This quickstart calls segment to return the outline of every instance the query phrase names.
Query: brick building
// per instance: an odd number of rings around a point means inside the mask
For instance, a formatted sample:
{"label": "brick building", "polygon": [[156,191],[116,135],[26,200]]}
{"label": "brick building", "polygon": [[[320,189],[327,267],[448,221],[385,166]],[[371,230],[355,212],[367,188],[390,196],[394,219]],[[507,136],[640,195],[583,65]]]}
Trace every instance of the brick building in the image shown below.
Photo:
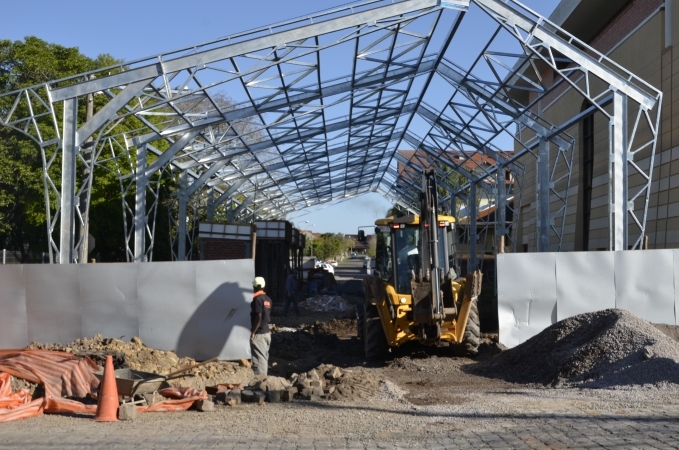
{"label": "brick building", "polygon": [[[672,0],[562,0],[549,19],[663,92],[663,99],[660,136],[655,158],[646,232],[650,248],[679,248],[679,48],[674,47],[679,44],[679,4],[673,7]],[[597,111],[566,131],[577,139],[562,250],[608,250],[609,228],[608,210],[609,206],[609,162],[608,118]],[[530,156],[521,161],[526,165],[526,172],[520,223],[518,227],[517,251],[536,251],[536,159]],[[560,124],[577,115],[589,106],[578,93],[568,85],[564,84],[538,103],[541,116],[553,123]],[[640,167],[650,167],[650,153],[645,153],[638,159]],[[554,75],[547,70],[542,75],[548,81]],[[630,187],[637,183],[633,175],[629,177]]]}

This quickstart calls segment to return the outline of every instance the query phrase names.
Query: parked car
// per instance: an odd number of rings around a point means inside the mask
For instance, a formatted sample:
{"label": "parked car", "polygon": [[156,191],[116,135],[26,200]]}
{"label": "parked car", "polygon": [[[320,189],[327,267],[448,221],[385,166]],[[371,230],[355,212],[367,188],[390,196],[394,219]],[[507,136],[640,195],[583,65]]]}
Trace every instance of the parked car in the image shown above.
{"label": "parked car", "polygon": [[352,259],[355,259],[357,256],[358,255],[354,252],[353,251],[350,255],[351,260]]}
{"label": "parked car", "polygon": [[332,261],[329,261],[329,263],[332,267],[336,267],[338,266],[338,262],[334,260],[330,260]]}
{"label": "parked car", "polygon": [[334,269],[331,265],[327,263],[323,263],[321,267],[324,271],[325,270],[334,275]]}

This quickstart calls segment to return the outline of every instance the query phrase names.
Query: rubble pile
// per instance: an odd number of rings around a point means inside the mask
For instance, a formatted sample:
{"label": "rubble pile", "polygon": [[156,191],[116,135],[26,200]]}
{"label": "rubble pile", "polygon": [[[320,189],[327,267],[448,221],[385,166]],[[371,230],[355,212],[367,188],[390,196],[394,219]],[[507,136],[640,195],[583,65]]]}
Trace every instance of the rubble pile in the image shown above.
{"label": "rubble pile", "polygon": [[341,296],[321,295],[307,298],[304,304],[304,308],[312,312],[342,312],[351,311],[355,308]]}
{"label": "rubble pile", "polygon": [[609,309],[602,311],[579,315],[558,322],[519,346],[501,353],[490,360],[477,363],[470,368],[471,373],[522,383],[535,383],[543,385],[625,389],[637,386],[650,386],[661,387],[679,383],[679,343],[664,334],[652,324],[622,309]]}
{"label": "rubble pile", "polygon": [[288,379],[271,375],[253,381],[246,387],[238,385],[222,385],[208,388],[208,392],[212,392],[212,398],[216,404],[232,406],[236,406],[242,403],[274,403],[301,400],[319,401],[323,400],[346,401],[353,401],[372,397],[377,394],[380,382],[375,376],[361,368],[343,369],[330,365],[323,365],[302,374],[294,374]]}
{"label": "rubble pile", "polygon": [[[134,337],[128,342],[113,338],[106,338],[100,335],[96,335],[91,338],[82,338],[69,343],[41,343],[33,342],[27,348],[70,352],[79,356],[87,356],[103,367],[106,355],[112,355],[115,369],[125,368],[164,375],[198,363],[193,358],[179,358],[174,352],[155,349],[146,346],[139,337]],[[175,387],[191,387],[202,390],[206,386],[230,383],[247,383],[252,377],[252,371],[244,363],[220,362],[211,363],[189,370],[185,376],[168,381],[169,385]]]}

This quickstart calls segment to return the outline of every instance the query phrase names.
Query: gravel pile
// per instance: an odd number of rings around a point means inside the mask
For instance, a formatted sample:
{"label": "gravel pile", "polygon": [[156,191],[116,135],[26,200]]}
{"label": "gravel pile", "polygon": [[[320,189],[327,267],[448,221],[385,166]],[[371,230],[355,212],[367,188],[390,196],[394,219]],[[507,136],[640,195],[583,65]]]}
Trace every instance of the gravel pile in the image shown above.
{"label": "gravel pile", "polygon": [[[91,338],[82,338],[70,343],[41,343],[33,342],[27,348],[70,352],[76,355],[91,357],[98,365],[103,367],[107,355],[113,355],[114,368],[128,368],[145,372],[161,374],[168,374],[185,367],[195,365],[196,361],[191,358],[179,358],[174,352],[155,349],[146,346],[139,337],[135,337],[128,342],[113,338],[106,338],[100,335],[96,335]],[[171,386],[192,387],[198,389],[202,389],[207,386],[222,384],[235,384],[246,383],[254,376],[250,368],[242,367],[239,363],[225,362],[215,362],[198,367],[187,372],[187,376],[168,381]]]}
{"label": "gravel pile", "polygon": [[307,298],[304,304],[304,308],[312,312],[341,312],[353,310],[354,306],[349,303],[341,296],[321,295]]}
{"label": "gravel pile", "polygon": [[679,381],[679,344],[651,324],[627,311],[619,309],[609,309],[603,311],[575,316],[556,323],[524,343],[493,358],[470,366],[469,371],[476,374],[522,383],[532,383],[564,387],[608,388],[625,389],[641,386],[663,388],[675,388]]}

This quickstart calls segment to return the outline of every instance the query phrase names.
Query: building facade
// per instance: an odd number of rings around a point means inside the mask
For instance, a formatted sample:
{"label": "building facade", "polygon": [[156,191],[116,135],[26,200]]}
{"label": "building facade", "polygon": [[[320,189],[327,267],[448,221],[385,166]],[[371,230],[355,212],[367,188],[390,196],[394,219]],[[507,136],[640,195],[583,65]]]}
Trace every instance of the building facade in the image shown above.
{"label": "building facade", "polygon": [[[646,230],[649,248],[679,248],[679,47],[679,4],[673,6],[673,0],[563,0],[549,19],[663,92],[660,134],[655,156]],[[598,112],[586,117],[567,131],[576,141],[561,251],[608,250],[609,243],[609,118]],[[517,251],[532,252],[537,251],[536,232],[537,201],[536,196],[537,162],[533,156],[526,156],[522,161],[526,168],[517,237]],[[590,106],[579,93],[565,83],[536,106],[541,116],[553,123],[560,124],[577,115]],[[635,160],[642,167],[651,167],[650,148],[639,154]],[[631,174],[629,181],[631,188],[641,183],[637,174]],[[546,71],[542,75],[548,81],[553,74]],[[557,202],[552,201],[552,210],[558,207]],[[552,247],[559,242],[552,236]],[[555,186],[557,191],[566,186]]]}

